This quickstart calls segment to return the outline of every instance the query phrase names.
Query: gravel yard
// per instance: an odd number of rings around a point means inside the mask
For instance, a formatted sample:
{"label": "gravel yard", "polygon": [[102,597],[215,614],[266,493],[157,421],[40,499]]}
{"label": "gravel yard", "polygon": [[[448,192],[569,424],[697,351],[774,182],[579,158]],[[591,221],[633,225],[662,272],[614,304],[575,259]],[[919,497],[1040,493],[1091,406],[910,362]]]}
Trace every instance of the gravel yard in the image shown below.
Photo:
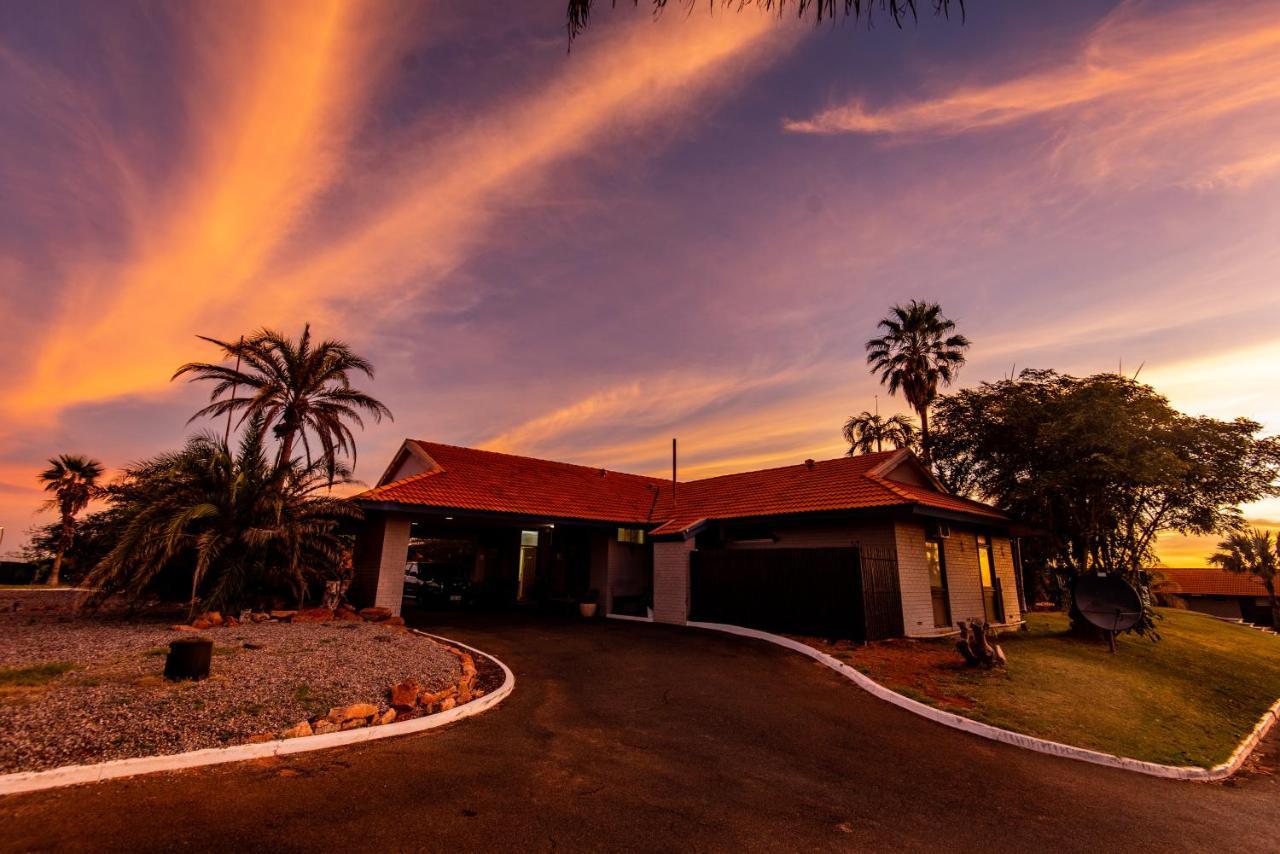
{"label": "gravel yard", "polygon": [[212,629],[202,634],[215,642],[211,678],[198,682],[169,683],[161,677],[169,642],[183,636],[162,623],[99,619],[72,620],[12,614],[0,616],[0,773],[41,769],[120,758],[178,752],[243,743],[255,735],[276,731],[339,705],[366,702],[387,709],[386,688],[411,676],[425,688],[440,689],[459,682],[458,658],[425,637],[375,623],[336,622],[316,624],[260,623]]}

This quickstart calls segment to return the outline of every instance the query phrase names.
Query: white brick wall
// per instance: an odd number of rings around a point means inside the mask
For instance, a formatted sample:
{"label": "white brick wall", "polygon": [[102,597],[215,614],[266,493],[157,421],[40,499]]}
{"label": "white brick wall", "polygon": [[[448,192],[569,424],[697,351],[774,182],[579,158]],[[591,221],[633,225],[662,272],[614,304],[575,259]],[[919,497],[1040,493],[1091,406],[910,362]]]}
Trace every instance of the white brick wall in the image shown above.
{"label": "white brick wall", "polygon": [[682,624],[687,623],[689,607],[689,586],[690,554],[695,544],[694,539],[682,541],[662,541],[653,543],[654,620],[660,622]]}
{"label": "white brick wall", "polygon": [[985,620],[985,614],[977,552],[977,536],[974,532],[953,528],[951,536],[942,541],[946,564],[947,582],[950,598],[952,624],[962,620]]}
{"label": "white brick wall", "polygon": [[941,630],[934,626],[934,616],[925,549],[925,527],[923,523],[913,522],[899,522],[894,527],[894,536],[897,552],[900,593],[902,602],[904,631],[907,636],[928,636],[938,634]]}
{"label": "white brick wall", "polygon": [[360,607],[375,605],[389,608],[397,615],[401,609],[411,523],[409,519],[370,513],[357,539],[353,556],[354,574],[350,597]]}
{"label": "white brick wall", "polygon": [[1007,624],[1018,622],[1022,619],[1018,597],[1018,582],[1014,570],[1012,546],[1010,539],[1003,537],[992,537],[995,570],[1002,586],[1005,616]]}

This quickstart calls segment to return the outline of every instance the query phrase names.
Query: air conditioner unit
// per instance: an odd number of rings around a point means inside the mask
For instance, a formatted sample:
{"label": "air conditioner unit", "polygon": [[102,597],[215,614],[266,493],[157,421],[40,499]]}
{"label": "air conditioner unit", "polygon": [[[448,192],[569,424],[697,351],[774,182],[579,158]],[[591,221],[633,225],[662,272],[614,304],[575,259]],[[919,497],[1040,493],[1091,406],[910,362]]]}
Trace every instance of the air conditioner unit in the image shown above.
{"label": "air conditioner unit", "polygon": [[950,537],[951,531],[949,524],[944,522],[937,522],[934,526],[934,533],[937,538],[942,539],[946,539]]}

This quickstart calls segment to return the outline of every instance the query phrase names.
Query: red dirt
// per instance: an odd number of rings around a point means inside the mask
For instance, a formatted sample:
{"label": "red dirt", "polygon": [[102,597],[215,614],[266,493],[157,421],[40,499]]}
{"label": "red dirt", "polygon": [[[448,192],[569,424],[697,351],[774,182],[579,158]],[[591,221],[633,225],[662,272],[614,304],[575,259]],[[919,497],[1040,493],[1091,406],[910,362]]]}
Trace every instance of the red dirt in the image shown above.
{"label": "red dirt", "polygon": [[892,690],[925,696],[930,703],[944,709],[961,710],[973,709],[977,705],[972,698],[952,693],[944,683],[959,672],[971,672],[960,659],[949,640],[928,640],[899,639],[861,644],[848,641],[831,641],[810,637],[794,636],[799,640],[854,667]]}

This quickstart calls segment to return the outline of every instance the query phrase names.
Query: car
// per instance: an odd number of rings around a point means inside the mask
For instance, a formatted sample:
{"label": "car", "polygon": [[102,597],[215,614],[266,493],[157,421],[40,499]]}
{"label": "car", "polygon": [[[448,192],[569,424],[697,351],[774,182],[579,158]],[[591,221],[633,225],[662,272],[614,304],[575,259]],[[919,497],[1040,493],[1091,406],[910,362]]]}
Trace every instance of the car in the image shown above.
{"label": "car", "polygon": [[475,589],[463,569],[455,565],[420,562],[409,562],[406,567],[404,598],[415,600],[419,606],[433,608],[456,607],[471,607],[475,602]]}

